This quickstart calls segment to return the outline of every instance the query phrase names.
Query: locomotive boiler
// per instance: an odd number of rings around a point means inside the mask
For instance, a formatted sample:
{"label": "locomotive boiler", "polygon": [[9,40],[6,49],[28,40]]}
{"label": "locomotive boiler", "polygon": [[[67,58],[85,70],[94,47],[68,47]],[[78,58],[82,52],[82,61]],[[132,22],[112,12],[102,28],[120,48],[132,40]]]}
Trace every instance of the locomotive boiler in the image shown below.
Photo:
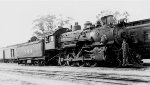
{"label": "locomotive boiler", "polygon": [[[136,65],[142,65],[141,59],[140,58],[140,54],[131,49],[128,43],[128,36],[129,38],[128,32],[126,29],[124,20],[119,22],[120,23],[116,24],[115,25],[112,15],[106,16],[102,17],[100,21],[99,20],[96,26],[89,22],[90,21],[86,22],[83,30],[78,30],[81,28],[77,28],[78,29],[71,32],[63,33],[60,37],[60,41],[61,47],[59,47],[63,49],[63,51],[60,55],[58,61],[59,65],[64,65],[83,66],[88,66],[107,65],[119,66]],[[79,27],[81,26],[77,26],[75,27]],[[77,29],[75,28],[73,28],[73,29]]]}

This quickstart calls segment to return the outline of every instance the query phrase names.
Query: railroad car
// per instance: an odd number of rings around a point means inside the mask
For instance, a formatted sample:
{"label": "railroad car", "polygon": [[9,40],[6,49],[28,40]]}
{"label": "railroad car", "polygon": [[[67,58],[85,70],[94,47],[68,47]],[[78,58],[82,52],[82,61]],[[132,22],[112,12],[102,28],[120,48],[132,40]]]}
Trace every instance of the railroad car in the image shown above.
{"label": "railroad car", "polygon": [[150,19],[142,19],[144,20],[140,20],[127,23],[127,29],[129,30],[129,34],[131,39],[129,40],[132,40],[133,44],[134,42],[135,44],[131,46],[133,46],[132,49],[136,49],[142,56],[142,59],[149,59],[150,57]]}
{"label": "railroad car", "polygon": [[16,51],[16,46],[18,45],[12,45],[10,46],[4,47],[0,49],[0,57],[2,62],[6,63],[10,63],[17,62]]}
{"label": "railroad car", "polygon": [[0,48],[0,62],[4,62],[4,58],[3,53],[4,53],[3,48]]}

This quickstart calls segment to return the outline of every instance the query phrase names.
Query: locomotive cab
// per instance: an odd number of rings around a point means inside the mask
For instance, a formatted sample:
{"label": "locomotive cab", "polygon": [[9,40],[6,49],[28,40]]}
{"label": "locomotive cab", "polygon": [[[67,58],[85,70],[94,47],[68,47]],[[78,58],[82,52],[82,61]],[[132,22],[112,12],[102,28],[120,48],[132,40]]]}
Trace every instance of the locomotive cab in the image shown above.
{"label": "locomotive cab", "polygon": [[55,36],[51,35],[49,35],[45,37],[45,49],[47,50],[51,49],[55,49],[55,45],[56,45],[54,41],[55,41]]}
{"label": "locomotive cab", "polygon": [[59,45],[60,41],[60,35],[63,33],[68,32],[68,28],[65,28],[59,27],[54,33],[46,36],[45,39],[45,50],[50,50],[54,49],[59,48],[60,44]]}

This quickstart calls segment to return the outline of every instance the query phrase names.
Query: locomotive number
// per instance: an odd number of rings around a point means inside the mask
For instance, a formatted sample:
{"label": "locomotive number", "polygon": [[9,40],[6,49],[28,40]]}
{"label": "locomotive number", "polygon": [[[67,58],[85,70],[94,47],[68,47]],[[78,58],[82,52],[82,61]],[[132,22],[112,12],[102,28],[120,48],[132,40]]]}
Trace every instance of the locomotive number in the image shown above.
{"label": "locomotive number", "polygon": [[23,52],[25,52],[25,54],[31,54],[32,53],[32,49],[27,49]]}

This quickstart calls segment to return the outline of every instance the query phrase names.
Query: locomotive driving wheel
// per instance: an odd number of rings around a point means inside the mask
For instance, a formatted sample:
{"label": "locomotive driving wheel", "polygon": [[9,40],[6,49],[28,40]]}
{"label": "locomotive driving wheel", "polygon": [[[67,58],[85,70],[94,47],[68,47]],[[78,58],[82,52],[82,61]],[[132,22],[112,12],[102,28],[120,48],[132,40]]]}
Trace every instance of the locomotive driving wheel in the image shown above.
{"label": "locomotive driving wheel", "polygon": [[89,61],[85,61],[84,63],[84,67],[90,67],[91,65]]}
{"label": "locomotive driving wheel", "polygon": [[69,66],[74,66],[74,62],[71,60],[74,58],[73,54],[69,54],[68,53],[67,58],[66,64]]}
{"label": "locomotive driving wheel", "polygon": [[95,61],[91,61],[90,64],[91,67],[95,67],[99,64]]}
{"label": "locomotive driving wheel", "polygon": [[81,61],[79,63],[80,68],[81,67],[85,67],[85,62]]}
{"label": "locomotive driving wheel", "polygon": [[63,59],[65,59],[65,55],[63,54],[61,54],[58,59],[58,65],[63,66],[67,65],[66,64],[66,61]]}

